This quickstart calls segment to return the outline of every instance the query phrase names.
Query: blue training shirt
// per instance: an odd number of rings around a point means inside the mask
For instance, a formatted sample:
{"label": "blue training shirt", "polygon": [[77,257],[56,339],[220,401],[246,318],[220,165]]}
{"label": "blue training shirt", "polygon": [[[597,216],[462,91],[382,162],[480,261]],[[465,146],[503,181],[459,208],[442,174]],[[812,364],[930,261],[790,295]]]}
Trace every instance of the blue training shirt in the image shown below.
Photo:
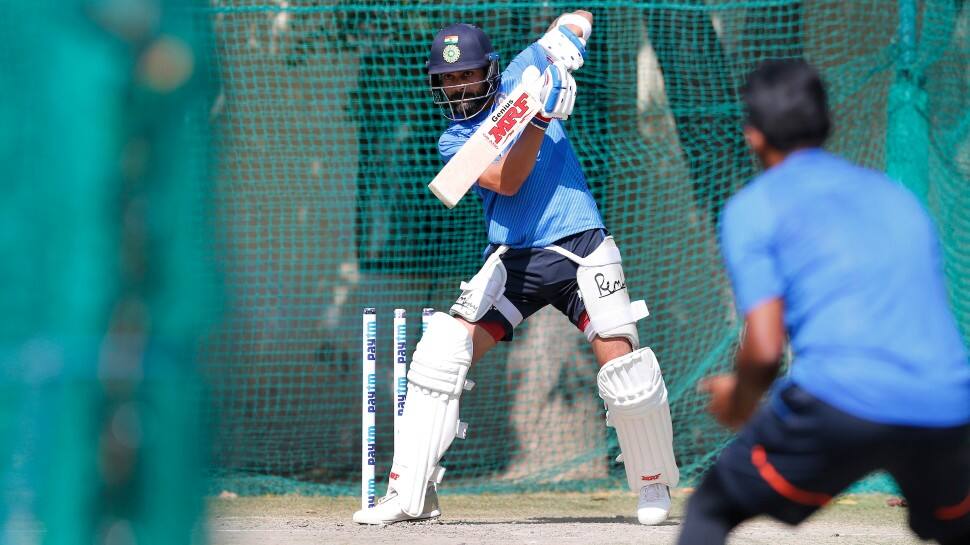
{"label": "blue training shirt", "polygon": [[857,166],[819,149],[799,150],[756,178],[728,202],[722,215],[721,236],[722,248],[740,311],[745,315],[765,301],[779,297],[784,300],[784,317],[795,355],[789,379],[818,398],[854,416],[880,423],[937,427],[956,426],[970,421],[970,362],[949,304],[942,268],[941,252],[935,226],[913,194],[878,172]]}
{"label": "blue training shirt", "polygon": [[[476,191],[482,199],[489,242],[517,248],[542,247],[566,236],[590,229],[605,227],[575,154],[559,121],[554,119],[547,129],[533,169],[517,193],[512,196],[503,196],[475,184]],[[514,58],[502,74],[498,102],[520,83],[523,70],[533,64],[542,72],[550,63],[540,45],[533,43]],[[438,147],[442,159],[446,164],[489,115],[490,109],[472,119],[452,124],[440,137]]]}

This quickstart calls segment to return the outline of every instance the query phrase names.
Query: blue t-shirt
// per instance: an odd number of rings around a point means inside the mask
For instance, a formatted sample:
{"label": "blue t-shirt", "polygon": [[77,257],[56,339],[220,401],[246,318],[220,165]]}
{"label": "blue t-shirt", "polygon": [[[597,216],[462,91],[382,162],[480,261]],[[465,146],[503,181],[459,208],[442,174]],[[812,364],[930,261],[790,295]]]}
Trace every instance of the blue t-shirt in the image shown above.
{"label": "blue t-shirt", "polygon": [[[578,161],[559,121],[554,119],[547,129],[533,169],[517,193],[512,196],[503,196],[475,185],[476,190],[482,199],[489,242],[517,248],[542,247],[566,236],[590,229],[605,227]],[[535,65],[541,72],[550,64],[541,47],[535,42],[514,58],[502,75],[496,104],[520,83],[522,72],[528,65]],[[472,119],[452,124],[440,137],[438,147],[442,160],[447,163],[487,117],[491,109]]]}
{"label": "blue t-shirt", "polygon": [[784,318],[794,354],[790,379],[818,398],[850,414],[880,423],[939,427],[959,425],[970,421],[970,363],[948,302],[939,243],[934,224],[912,194],[879,172],[859,167],[819,149],[797,151],[753,181],[729,201],[722,215],[721,236],[722,248],[740,312],[746,314],[767,300],[780,297],[784,303]]}

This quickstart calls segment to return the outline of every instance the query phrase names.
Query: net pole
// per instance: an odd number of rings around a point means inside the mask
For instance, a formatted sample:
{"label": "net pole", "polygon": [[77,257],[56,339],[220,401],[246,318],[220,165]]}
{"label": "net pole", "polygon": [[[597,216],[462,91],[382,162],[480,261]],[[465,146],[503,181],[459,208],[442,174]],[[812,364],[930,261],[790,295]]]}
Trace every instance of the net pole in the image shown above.
{"label": "net pole", "polygon": [[886,171],[889,176],[906,186],[925,204],[928,193],[928,181],[929,129],[926,118],[928,97],[923,85],[922,69],[918,61],[917,18],[918,12],[917,0],[899,0],[896,39],[899,50],[896,56],[896,77],[890,89],[887,103],[888,121],[886,140]]}

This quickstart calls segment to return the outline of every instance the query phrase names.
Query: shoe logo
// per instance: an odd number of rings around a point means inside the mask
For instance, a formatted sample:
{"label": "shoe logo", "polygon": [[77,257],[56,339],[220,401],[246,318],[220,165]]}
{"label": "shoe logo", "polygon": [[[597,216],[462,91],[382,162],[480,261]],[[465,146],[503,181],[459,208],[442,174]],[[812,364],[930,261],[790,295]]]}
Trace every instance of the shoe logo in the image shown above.
{"label": "shoe logo", "polygon": [[653,475],[645,475],[641,477],[642,482],[643,481],[653,481],[658,480],[661,475],[662,474],[657,474]]}
{"label": "shoe logo", "polygon": [[399,478],[399,474],[398,474],[394,472],[390,472],[389,476],[390,480],[396,480]]}

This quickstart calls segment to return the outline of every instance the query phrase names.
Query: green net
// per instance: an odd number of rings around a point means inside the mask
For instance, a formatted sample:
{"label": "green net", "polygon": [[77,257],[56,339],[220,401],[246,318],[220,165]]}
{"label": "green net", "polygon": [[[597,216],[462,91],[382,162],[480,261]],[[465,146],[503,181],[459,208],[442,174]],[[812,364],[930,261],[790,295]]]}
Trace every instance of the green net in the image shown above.
{"label": "green net", "polygon": [[202,383],[198,370],[199,344],[222,306],[210,251],[213,245],[207,210],[209,167],[208,111],[214,95],[208,79],[206,22],[183,1],[42,0],[35,2],[2,2],[5,16],[0,24],[0,150],[4,159],[4,197],[0,206],[0,280],[4,285],[0,311],[0,542],[70,544],[102,542],[165,544],[191,542],[202,511],[202,470],[206,450],[200,418]]}
{"label": "green net", "polygon": [[[420,308],[447,309],[457,296],[459,282],[476,273],[486,241],[480,203],[470,196],[449,212],[425,188],[440,167],[434,143],[446,124],[432,104],[422,66],[433,34],[446,24],[463,20],[485,28],[505,62],[539,36],[558,13],[579,7],[593,11],[596,17],[586,65],[576,74],[580,98],[566,127],[608,226],[621,246],[631,296],[647,299],[652,315],[639,324],[641,340],[658,354],[669,391],[677,456],[686,483],[694,482],[730,437],[703,412],[705,399],[694,391],[698,378],[728,368],[739,328],[719,256],[715,232],[719,207],[757,170],[742,141],[738,88],[746,73],[763,59],[805,57],[820,68],[829,85],[836,129],[828,148],[862,164],[888,171],[920,195],[940,224],[952,299],[965,338],[970,338],[970,190],[969,7],[962,1],[737,0],[595,1],[579,6],[558,2],[343,2],[215,0],[201,11],[211,19],[221,90],[210,111],[221,150],[217,193],[227,286],[235,308],[226,326],[207,346],[215,418],[212,489],[239,492],[358,493],[360,465],[361,310],[375,306],[378,317],[378,489],[383,488],[392,453],[391,315],[395,307],[409,310],[409,353],[420,335]],[[584,338],[556,310],[544,309],[519,327],[515,343],[503,343],[470,372],[478,386],[462,398],[462,419],[470,423],[469,435],[446,454],[448,492],[622,486],[615,436],[605,426],[595,387],[595,363]]]}

